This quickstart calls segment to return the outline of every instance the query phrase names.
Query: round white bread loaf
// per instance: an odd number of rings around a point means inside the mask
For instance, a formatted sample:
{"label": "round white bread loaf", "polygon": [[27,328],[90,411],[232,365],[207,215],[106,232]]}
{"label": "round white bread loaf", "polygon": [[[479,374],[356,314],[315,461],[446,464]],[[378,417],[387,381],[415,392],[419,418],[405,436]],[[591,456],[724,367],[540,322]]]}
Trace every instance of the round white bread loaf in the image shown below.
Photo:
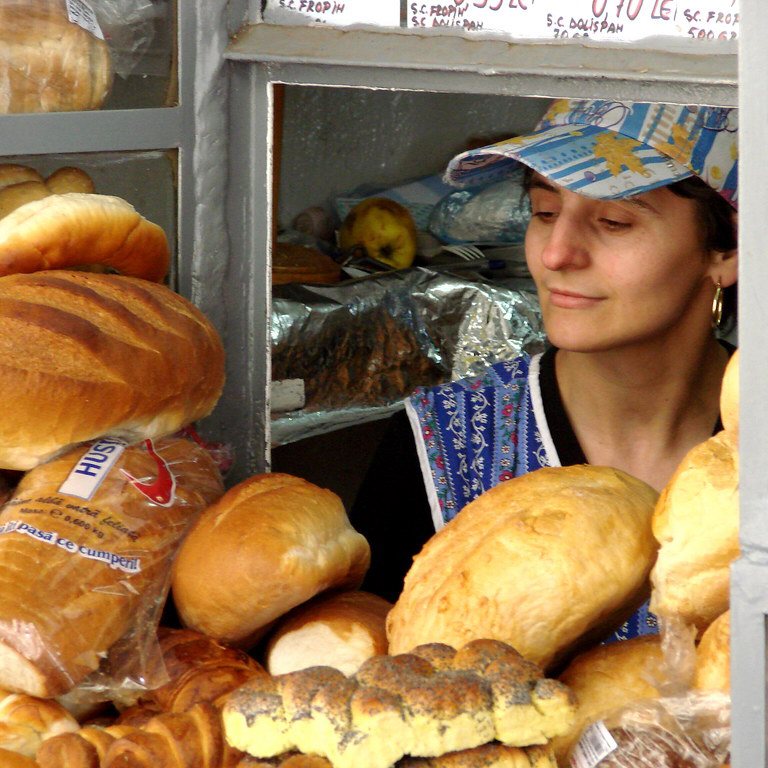
{"label": "round white bread loaf", "polygon": [[739,383],[740,379],[739,370],[740,366],[739,357],[739,349],[736,349],[730,358],[726,367],[721,384],[720,407],[721,421],[725,429],[737,433],[739,426]]}
{"label": "round white bread loaf", "polygon": [[652,592],[650,608],[659,616],[679,620],[702,631],[718,616],[729,608],[730,565],[739,553],[738,437],[733,432],[724,430],[689,450],[661,494],[653,515],[653,533],[659,544],[658,557],[651,574]]}
{"label": "round white bread loaf", "polygon": [[377,595],[365,591],[355,590],[320,596],[296,608],[279,621],[269,638],[264,657],[267,670],[272,674],[282,674],[317,665],[332,666],[347,675],[353,674],[367,658],[377,654],[386,654],[388,649],[385,626],[386,616],[393,605]]}
{"label": "round white bread loaf", "polygon": [[664,654],[660,635],[643,635],[623,641],[596,646],[575,657],[557,678],[569,687],[576,697],[578,704],[575,723],[568,733],[555,738],[552,744],[559,762],[565,765],[568,754],[580,737],[583,728],[599,719],[605,714],[621,708],[633,701],[658,697],[666,676],[664,669]]}
{"label": "round white bread loaf", "polygon": [[730,694],[730,611],[726,611],[712,622],[710,626],[705,630],[697,647],[693,685],[695,689],[702,691],[718,691]]}
{"label": "round white bread loaf", "polygon": [[68,19],[66,3],[61,0],[21,0],[0,5],[0,96],[0,113],[50,112],[97,109],[102,106],[111,88],[113,77],[111,54],[105,41]]}
{"label": "round white bread loaf", "polygon": [[60,270],[0,277],[0,395],[8,407],[0,425],[0,468],[29,470],[67,446],[108,434],[134,441],[168,435],[213,411],[224,384],[224,354],[221,340],[211,323],[191,302],[161,284],[122,276]]}
{"label": "round white bread loaf", "polygon": [[230,644],[247,648],[263,635],[275,619],[326,589],[353,589],[359,586],[369,566],[370,550],[367,540],[352,527],[340,498],[333,492],[291,475],[279,473],[253,475],[232,488],[199,518],[185,540],[174,563],[172,588],[175,605],[184,625]]}
{"label": "round white bread loaf", "polygon": [[457,647],[477,637],[492,637],[509,643],[527,658],[547,669],[593,634],[604,635],[628,616],[647,595],[648,576],[657,548],[649,526],[657,494],[649,485],[620,471],[605,467],[583,465],[543,468],[495,486],[470,503],[426,544],[407,573],[402,593],[386,620],[391,653],[400,653],[421,643],[442,642]]}
{"label": "round white bread loaf", "polygon": [[[52,194],[46,184],[30,181],[6,187],[0,193],[0,275],[79,267],[96,264],[109,268],[120,274],[160,282],[167,276],[170,260],[170,250],[166,234],[160,226],[146,219],[131,204],[119,197],[81,192]],[[76,183],[73,178],[64,175],[53,181],[55,185]]]}

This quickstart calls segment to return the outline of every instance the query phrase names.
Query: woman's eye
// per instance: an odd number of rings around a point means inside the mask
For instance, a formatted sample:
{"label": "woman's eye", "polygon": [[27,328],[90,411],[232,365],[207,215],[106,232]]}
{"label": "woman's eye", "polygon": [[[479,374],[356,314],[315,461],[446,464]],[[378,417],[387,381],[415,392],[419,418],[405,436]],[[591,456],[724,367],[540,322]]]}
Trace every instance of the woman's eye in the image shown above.
{"label": "woman's eye", "polygon": [[607,218],[601,218],[600,221],[604,226],[610,230],[618,231],[626,229],[632,226],[627,222],[623,222]]}
{"label": "woman's eye", "polygon": [[532,212],[532,216],[544,222],[551,221],[557,216],[556,211],[548,210],[535,210]]}

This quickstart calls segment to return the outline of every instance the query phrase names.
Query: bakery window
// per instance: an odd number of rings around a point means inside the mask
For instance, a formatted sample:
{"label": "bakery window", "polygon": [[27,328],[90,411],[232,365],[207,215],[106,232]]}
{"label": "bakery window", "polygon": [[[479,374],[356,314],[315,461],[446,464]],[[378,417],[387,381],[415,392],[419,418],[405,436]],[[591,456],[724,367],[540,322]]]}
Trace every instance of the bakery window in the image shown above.
{"label": "bakery window", "polygon": [[136,0],[15,0],[0,3],[0,114],[24,114],[175,106],[178,101],[176,65],[175,10],[173,0],[155,0],[149,3]]}

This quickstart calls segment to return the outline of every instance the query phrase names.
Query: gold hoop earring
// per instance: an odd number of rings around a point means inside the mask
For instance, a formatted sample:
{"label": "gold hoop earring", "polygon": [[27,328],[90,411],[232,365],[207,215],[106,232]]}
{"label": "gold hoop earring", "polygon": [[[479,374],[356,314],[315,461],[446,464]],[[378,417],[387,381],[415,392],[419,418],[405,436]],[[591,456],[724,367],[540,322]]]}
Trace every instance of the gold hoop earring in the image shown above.
{"label": "gold hoop earring", "polygon": [[711,322],[713,328],[719,328],[722,321],[723,309],[723,292],[720,280],[718,280],[716,286],[715,292],[712,303],[711,312]]}

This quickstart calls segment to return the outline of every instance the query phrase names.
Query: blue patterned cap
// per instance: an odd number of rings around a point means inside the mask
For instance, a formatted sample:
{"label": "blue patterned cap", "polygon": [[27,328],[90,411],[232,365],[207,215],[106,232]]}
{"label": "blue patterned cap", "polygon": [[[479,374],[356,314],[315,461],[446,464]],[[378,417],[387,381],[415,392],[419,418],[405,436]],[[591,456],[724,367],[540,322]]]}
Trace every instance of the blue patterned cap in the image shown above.
{"label": "blue patterned cap", "polygon": [[590,100],[556,100],[532,133],[462,153],[451,160],[445,172],[445,182],[460,188],[490,183],[506,177],[522,162],[555,183],[576,192],[599,199],[613,199],[639,194],[693,175],[701,178],[737,209],[738,122],[736,109],[730,108]]}

